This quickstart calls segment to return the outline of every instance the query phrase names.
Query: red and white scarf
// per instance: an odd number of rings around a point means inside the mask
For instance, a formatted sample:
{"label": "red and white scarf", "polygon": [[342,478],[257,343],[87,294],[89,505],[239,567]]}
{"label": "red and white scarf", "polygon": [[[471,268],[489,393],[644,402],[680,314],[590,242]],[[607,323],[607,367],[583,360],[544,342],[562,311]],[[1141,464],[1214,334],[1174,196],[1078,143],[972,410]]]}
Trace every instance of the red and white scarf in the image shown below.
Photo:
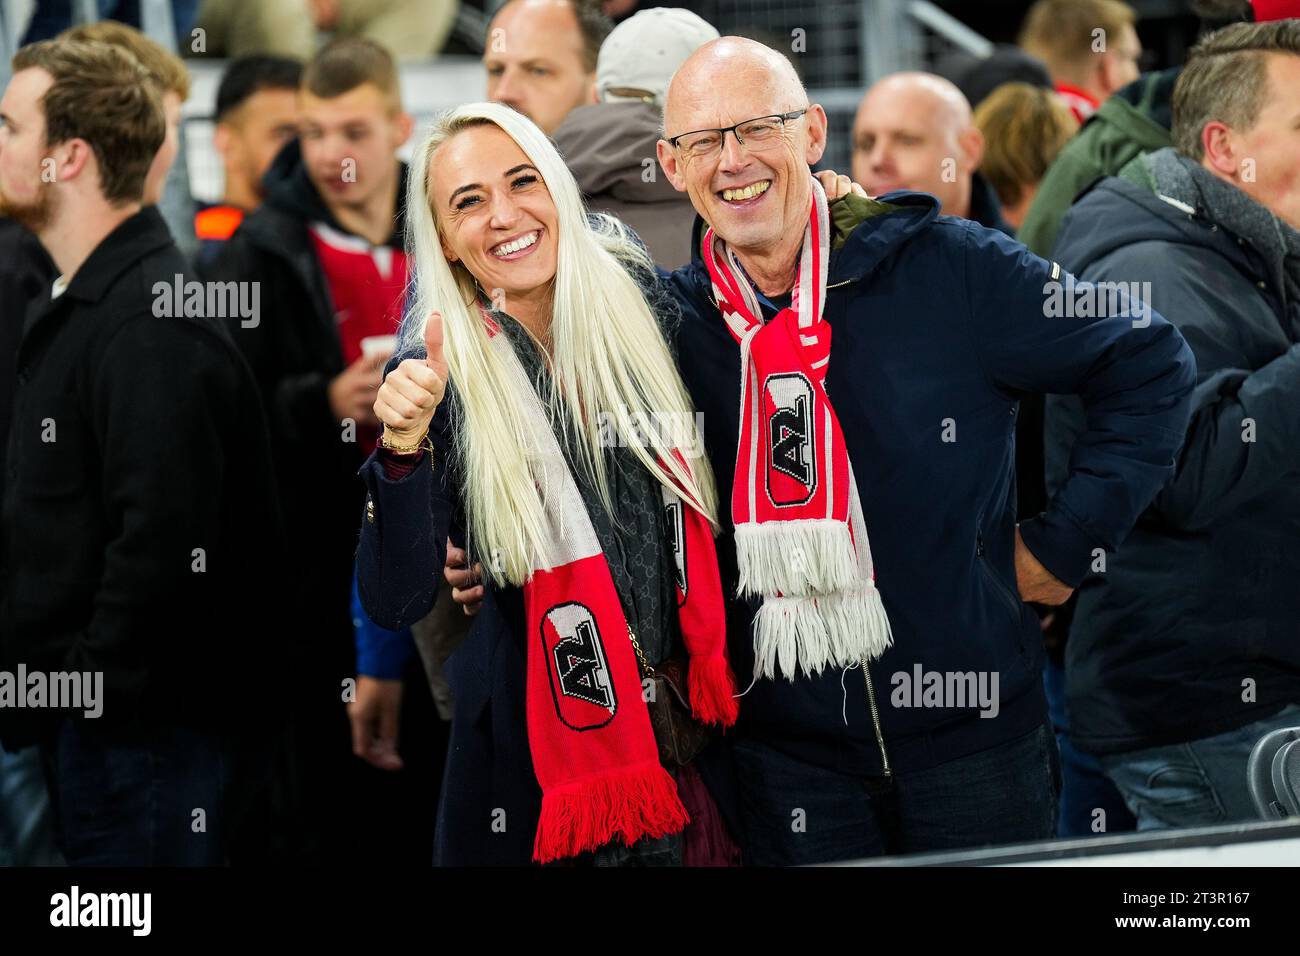
{"label": "red and white scarf", "polygon": [[758,299],[733,251],[709,228],[704,235],[703,254],[720,312],[741,350],[741,420],[731,503],[739,572],[739,594],[764,598],[754,622],[755,677],[815,675],[828,666],[845,667],[880,655],[892,642],[890,626],[878,589],[863,515],[844,437],[824,386],[831,350],[831,326],[823,320],[830,237],[828,206],[822,186],[813,178],[811,210],[790,306],[764,325]]}
{"label": "red and white scarf", "polygon": [[[680,831],[689,821],[672,778],[660,764],[631,633],[608,564],[579,491],[541,401],[510,342],[488,318],[492,347],[499,350],[511,377],[516,400],[529,419],[529,455],[551,531],[549,552],[525,583],[527,729],[535,774],[542,791],[541,812],[534,847],[534,860],[542,863],[592,850],[617,838],[629,846],[643,836],[657,837]],[[724,604],[712,530],[707,520],[678,493],[664,487],[663,498],[676,562],[679,623],[688,655],[688,694],[694,718],[730,727],[737,718],[736,684],[726,657]]]}

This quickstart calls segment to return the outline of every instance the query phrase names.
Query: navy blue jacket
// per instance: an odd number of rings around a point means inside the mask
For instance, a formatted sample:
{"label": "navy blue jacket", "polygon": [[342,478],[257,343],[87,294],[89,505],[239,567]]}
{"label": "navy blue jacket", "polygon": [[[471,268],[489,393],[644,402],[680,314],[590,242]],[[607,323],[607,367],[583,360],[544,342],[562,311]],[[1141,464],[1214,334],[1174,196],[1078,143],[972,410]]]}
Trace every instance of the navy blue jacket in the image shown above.
{"label": "navy blue jacket", "polygon": [[[1190,214],[1136,184],[1109,177],[1081,198],[1065,219],[1054,254],[1081,276],[1098,281],[1149,281],[1152,301],[1180,328],[1196,356],[1198,375],[1192,414],[1174,478],[1154,501],[1104,573],[1090,576],[1081,589],[1067,648],[1067,696],[1075,742],[1095,753],[1119,753],[1219,734],[1267,717],[1300,698],[1300,391],[1300,302],[1279,285],[1279,270],[1246,240],[1200,211]],[[1049,403],[1047,438],[1049,481],[1060,481],[1083,417],[1066,399]],[[1253,421],[1253,441],[1242,440],[1247,420]]]}
{"label": "navy blue jacket", "polygon": [[[1046,720],[1040,674],[1043,654],[1038,619],[1019,599],[1013,562],[1016,500],[1014,438],[1019,396],[1027,392],[1076,393],[1087,407],[1090,427],[1075,445],[1069,475],[1044,514],[1021,524],[1025,544],[1056,578],[1075,586],[1085,576],[1095,548],[1114,551],[1172,472],[1195,375],[1192,355],[1176,329],[1157,314],[1142,328],[1129,319],[1048,318],[1045,288],[1059,269],[1000,232],[938,213],[937,199],[919,192],[890,194],[830,257],[825,317],[833,332],[827,387],[849,449],[862,502],[879,586],[893,628],[894,646],[870,666],[885,752],[894,772],[927,768],[1025,734]],[[829,671],[814,679],[759,681],[742,700],[740,730],[807,762],[858,774],[881,774],[884,760],[868,707],[866,681],[854,672]],[[738,439],[740,350],[712,304],[709,276],[698,255],[670,281],[684,312],[677,347],[682,374],[703,420],[706,445],[724,502],[728,501]],[[918,666],[925,672],[992,672],[998,676],[998,715],[982,719],[976,707],[914,707],[920,690],[905,694]],[[737,676],[747,685],[753,659],[749,627],[753,608],[734,601],[728,635]],[[734,589],[734,554],[727,526],[719,543],[724,589]]]}

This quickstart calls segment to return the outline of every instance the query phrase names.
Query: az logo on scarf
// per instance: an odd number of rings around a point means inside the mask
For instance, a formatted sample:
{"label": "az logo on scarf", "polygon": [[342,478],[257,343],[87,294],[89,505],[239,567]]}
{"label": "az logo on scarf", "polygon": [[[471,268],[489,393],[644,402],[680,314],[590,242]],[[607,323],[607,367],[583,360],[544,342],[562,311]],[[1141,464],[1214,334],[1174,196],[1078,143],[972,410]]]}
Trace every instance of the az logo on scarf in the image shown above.
{"label": "az logo on scarf", "polygon": [[806,377],[798,372],[771,375],[766,379],[764,391],[770,406],[775,406],[768,416],[771,459],[768,480],[768,492],[774,505],[783,506],[804,504],[812,498],[817,482],[811,413],[813,405],[813,389]]}
{"label": "az logo on scarf", "polygon": [[586,730],[605,726],[613,719],[617,706],[610,670],[595,618],[591,610],[581,603],[570,602],[552,607],[545,615],[542,625],[542,637],[551,671],[551,681],[558,713],[563,723],[575,730]]}

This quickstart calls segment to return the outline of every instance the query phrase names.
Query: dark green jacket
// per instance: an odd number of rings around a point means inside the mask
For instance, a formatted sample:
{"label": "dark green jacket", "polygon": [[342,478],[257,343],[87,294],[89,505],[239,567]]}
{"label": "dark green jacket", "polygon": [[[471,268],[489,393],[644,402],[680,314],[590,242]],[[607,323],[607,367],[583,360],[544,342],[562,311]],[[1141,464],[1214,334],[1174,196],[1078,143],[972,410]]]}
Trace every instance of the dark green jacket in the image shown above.
{"label": "dark green jacket", "polygon": [[1038,255],[1050,258],[1064,215],[1083,191],[1100,177],[1116,175],[1122,167],[1138,155],[1170,146],[1170,104],[1173,88],[1181,67],[1144,75],[1109,98],[1058,155],[1041,182],[1017,238]]}

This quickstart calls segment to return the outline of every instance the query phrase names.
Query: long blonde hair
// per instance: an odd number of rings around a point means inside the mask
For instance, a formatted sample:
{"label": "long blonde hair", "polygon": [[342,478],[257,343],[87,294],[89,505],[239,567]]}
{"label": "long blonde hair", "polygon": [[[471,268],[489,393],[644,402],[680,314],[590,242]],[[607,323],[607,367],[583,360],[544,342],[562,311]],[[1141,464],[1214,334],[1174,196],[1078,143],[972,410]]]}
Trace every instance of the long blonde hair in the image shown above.
{"label": "long blonde hair", "polygon": [[717,497],[707,457],[701,454],[686,468],[657,429],[637,427],[650,420],[684,422],[691,440],[682,448],[703,449],[691,402],[656,319],[629,270],[654,271],[648,255],[615,219],[588,216],[576,183],[553,144],[529,119],[500,104],[476,103],[453,109],[435,120],[415,156],[407,195],[408,246],[413,254],[411,304],[402,331],[401,351],[421,351],[427,317],[436,310],[443,316],[445,354],[458,401],[454,440],[462,468],[470,546],[497,581],[521,585],[534,568],[549,568],[549,526],[528,448],[526,417],[514,397],[503,357],[489,346],[489,336],[476,302],[478,283],[461,262],[447,262],[429,195],[429,173],[435,153],[448,139],[471,127],[493,124],[511,136],[540,174],[557,208],[557,267],[553,281],[549,366],[555,387],[550,390],[549,420],[560,425],[607,508],[612,504],[604,451],[612,423],[620,436],[644,434],[644,440],[628,440],[628,447],[659,482],[677,491],[716,527]]}

